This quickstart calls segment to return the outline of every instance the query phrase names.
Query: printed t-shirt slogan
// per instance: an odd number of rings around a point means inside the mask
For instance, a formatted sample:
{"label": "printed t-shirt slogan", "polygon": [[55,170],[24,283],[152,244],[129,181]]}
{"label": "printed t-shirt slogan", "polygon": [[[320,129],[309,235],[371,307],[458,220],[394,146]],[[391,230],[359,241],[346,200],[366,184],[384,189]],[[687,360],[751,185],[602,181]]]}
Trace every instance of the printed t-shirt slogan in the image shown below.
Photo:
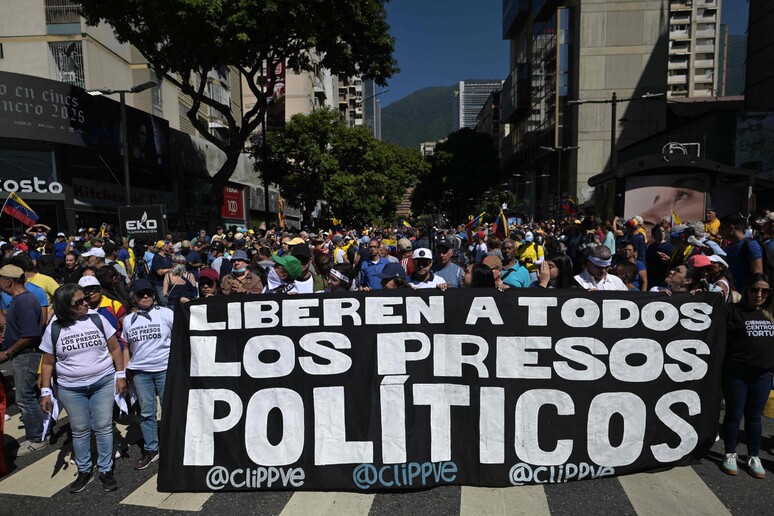
{"label": "printed t-shirt slogan", "polygon": [[442,293],[381,291],[289,296],[219,297],[189,303],[176,315],[163,409],[162,451],[158,485],[160,491],[195,491],[289,489],[330,490],[400,490],[450,484],[493,486],[564,482],[624,474],[691,463],[705,454],[714,442],[720,403],[720,373],[725,346],[723,296],[708,294],[698,296],[564,291],[492,292],[488,290],[464,289]]}

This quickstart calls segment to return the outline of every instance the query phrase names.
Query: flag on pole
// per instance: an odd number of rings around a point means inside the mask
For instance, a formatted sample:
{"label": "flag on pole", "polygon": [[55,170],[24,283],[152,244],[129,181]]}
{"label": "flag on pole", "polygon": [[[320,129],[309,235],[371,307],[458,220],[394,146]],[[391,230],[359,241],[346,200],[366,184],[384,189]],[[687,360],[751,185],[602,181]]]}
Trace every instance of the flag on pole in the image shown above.
{"label": "flag on pole", "polygon": [[283,200],[281,194],[278,193],[278,204],[279,210],[278,214],[279,224],[280,229],[284,229],[285,227],[284,201]]}
{"label": "flag on pole", "polygon": [[671,225],[676,225],[681,224],[681,220],[678,216],[674,210],[671,210]]}
{"label": "flag on pole", "polygon": [[577,206],[573,198],[569,196],[569,198],[562,202],[561,208],[566,212],[572,215],[578,214]]}
{"label": "flag on pole", "polygon": [[503,211],[501,210],[495,221],[492,227],[493,234],[502,240],[509,237],[509,232],[510,232],[508,223]]}
{"label": "flag on pole", "polygon": [[467,230],[472,230],[477,228],[481,223],[482,218],[486,213],[487,212],[482,212],[481,214],[476,217],[472,218],[465,226],[466,231]]}
{"label": "flag on pole", "polygon": [[8,214],[17,219],[27,226],[32,226],[39,220],[39,216],[15,193],[11,191],[3,207],[2,212]]}
{"label": "flag on pole", "polygon": [[402,226],[405,228],[412,228],[412,226],[404,219],[402,222]]}

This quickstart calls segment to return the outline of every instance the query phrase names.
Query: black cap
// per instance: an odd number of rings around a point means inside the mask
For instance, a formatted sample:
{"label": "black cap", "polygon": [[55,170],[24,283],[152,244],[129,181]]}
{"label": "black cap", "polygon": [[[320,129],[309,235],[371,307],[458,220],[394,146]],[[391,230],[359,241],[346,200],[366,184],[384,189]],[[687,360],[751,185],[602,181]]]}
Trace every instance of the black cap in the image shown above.
{"label": "black cap", "polygon": [[436,248],[441,248],[443,247],[447,249],[452,249],[455,247],[453,242],[452,242],[451,238],[447,237],[445,238],[439,239],[436,245]]}
{"label": "black cap", "polygon": [[291,249],[290,255],[300,259],[300,258],[311,259],[311,250],[307,244],[300,244],[298,245],[294,245]]}

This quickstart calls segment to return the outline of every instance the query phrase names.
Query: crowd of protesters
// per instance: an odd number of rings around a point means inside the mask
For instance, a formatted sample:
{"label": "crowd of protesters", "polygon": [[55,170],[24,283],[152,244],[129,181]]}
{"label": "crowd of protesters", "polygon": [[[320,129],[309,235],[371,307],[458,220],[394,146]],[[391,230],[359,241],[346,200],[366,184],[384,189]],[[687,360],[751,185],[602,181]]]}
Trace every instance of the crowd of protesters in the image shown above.
{"label": "crowd of protesters", "polygon": [[112,233],[110,226],[80,229],[74,236],[40,225],[0,243],[0,286],[5,330],[0,362],[12,360],[18,405],[24,421],[27,440],[20,445],[18,455],[32,453],[48,445],[42,422],[55,412],[55,400],[61,401],[70,417],[75,462],[79,474],[69,491],[78,493],[92,480],[91,434],[96,435],[100,484],[109,491],[119,487],[112,475],[114,457],[122,456],[112,440],[113,398],[127,390],[127,379],[138,398],[144,452],[135,467],[142,470],[158,459],[158,431],[156,427],[156,399],[163,395],[174,311],[197,298],[254,294],[297,294],[362,290],[488,288],[503,291],[529,288],[640,291],[666,294],[716,292],[728,305],[728,349],[724,370],[725,419],[723,424],[726,452],[722,468],[731,475],[737,472],[736,438],[744,415],[748,444],[748,471],[758,479],[766,476],[759,457],[762,412],[770,390],[774,356],[770,274],[774,264],[774,212],[749,220],[733,215],[720,222],[711,208],[705,220],[644,226],[642,218],[603,220],[591,217],[532,223],[514,223],[508,228],[471,223],[453,228],[423,231],[408,227],[286,231],[275,228],[218,227],[212,235],[203,229],[194,234],[170,233],[156,242],[139,242]]}

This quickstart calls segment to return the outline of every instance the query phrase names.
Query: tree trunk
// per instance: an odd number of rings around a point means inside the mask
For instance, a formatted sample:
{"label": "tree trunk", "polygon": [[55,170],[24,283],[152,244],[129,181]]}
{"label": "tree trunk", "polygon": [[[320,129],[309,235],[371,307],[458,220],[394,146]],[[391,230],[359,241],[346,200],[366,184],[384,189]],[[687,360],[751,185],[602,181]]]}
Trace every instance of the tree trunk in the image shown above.
{"label": "tree trunk", "polygon": [[224,198],[223,191],[234,172],[238,163],[240,153],[239,150],[233,151],[227,152],[227,159],[212,179],[212,183],[210,193],[209,220],[208,230],[211,235],[215,233],[215,229],[222,221],[221,210]]}

